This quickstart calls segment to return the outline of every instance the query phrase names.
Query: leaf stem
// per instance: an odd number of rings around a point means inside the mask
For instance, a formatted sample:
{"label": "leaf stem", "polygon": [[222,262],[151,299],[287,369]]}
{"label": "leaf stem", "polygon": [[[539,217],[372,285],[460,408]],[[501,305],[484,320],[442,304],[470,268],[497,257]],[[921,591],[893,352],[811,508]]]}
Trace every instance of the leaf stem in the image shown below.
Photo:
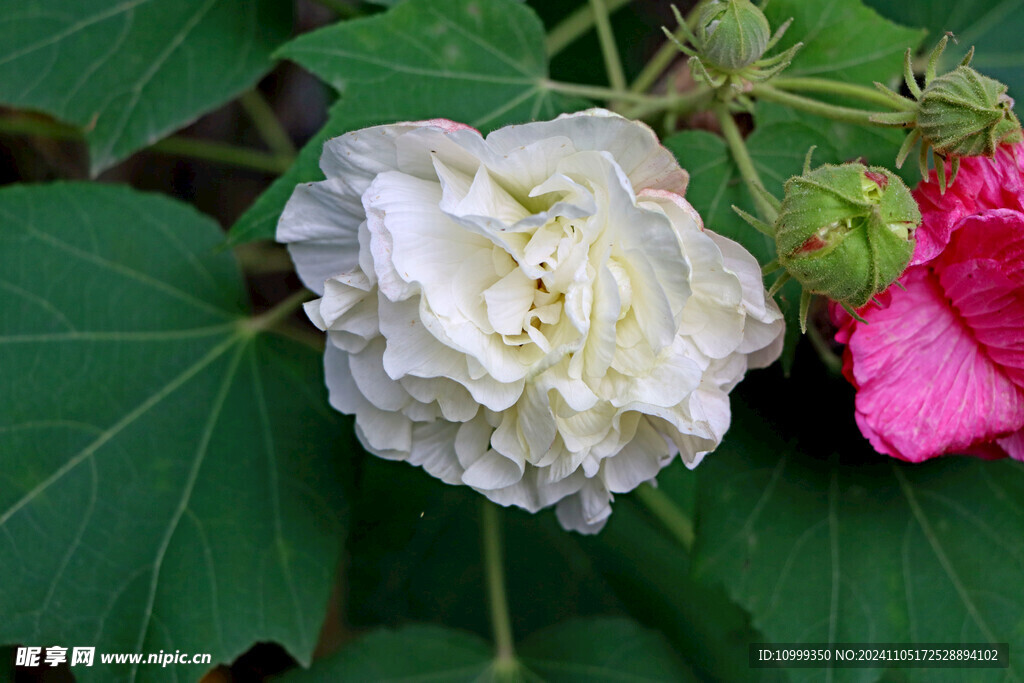
{"label": "leaf stem", "polygon": [[239,102],[255,126],[262,139],[270,150],[280,157],[295,157],[296,149],[289,135],[280,122],[271,106],[257,88],[245,92],[239,99]]}
{"label": "leaf stem", "polygon": [[613,89],[620,91],[626,90],[627,84],[622,64],[609,18],[609,13],[605,0],[589,0],[596,27],[597,33],[609,83]]}
{"label": "leaf stem", "polygon": [[872,121],[871,117],[877,114],[889,113],[850,108],[831,104],[808,98],[781,90],[766,84],[754,84],[749,93],[763,100],[770,101],[826,118],[842,122],[865,126],[877,126],[882,125]]}
{"label": "leaf stem", "polygon": [[312,298],[310,293],[303,289],[292,294],[268,310],[258,315],[242,320],[240,326],[242,330],[251,335],[271,329],[278,325],[285,320],[296,310]]}
{"label": "leaf stem", "polygon": [[713,91],[705,86],[677,95],[651,95],[604,87],[545,80],[540,86],[564,94],[574,95],[609,102],[613,101],[634,103],[638,106],[625,112],[631,118],[640,118],[662,111],[673,111],[684,115],[710,101]]}
{"label": "leaf stem", "polygon": [[[281,175],[291,166],[291,159],[257,150],[235,146],[220,142],[180,136],[172,136],[159,141],[146,149],[155,153],[176,156],[185,156],[248,169],[273,175]],[[80,141],[85,140],[81,130],[71,126],[30,116],[15,115],[13,116],[0,116],[0,132],[15,135],[40,136],[54,139]]]}
{"label": "leaf stem", "polygon": [[[667,39],[643,67],[628,89],[633,92],[646,92],[657,80],[665,70],[680,53],[676,45]],[[681,41],[684,34],[682,29],[678,29],[674,34]]]}
{"label": "leaf stem", "polygon": [[[895,108],[895,102],[876,89],[853,83],[849,83],[826,78],[798,77],[778,77],[771,80],[771,85],[775,88],[786,91],[797,91],[816,92],[851,97],[889,109]],[[912,103],[908,102],[904,110],[910,111],[913,107]]]}
{"label": "leaf stem", "polygon": [[667,96],[655,96],[607,87],[546,80],[540,84],[548,89],[567,94],[580,96],[592,99],[609,101],[614,100],[646,104],[657,103],[662,107],[667,107],[675,98]]}
{"label": "leaf stem", "polygon": [[517,665],[515,655],[512,629],[505,584],[503,557],[503,539],[497,505],[486,499],[481,500],[481,523],[483,554],[492,624],[496,650],[496,667],[503,669],[513,668]]}
{"label": "leaf stem", "polygon": [[649,512],[657,518],[665,528],[687,551],[691,550],[695,540],[694,526],[692,521],[667,494],[651,485],[645,483],[636,489],[636,496]]}
{"label": "leaf stem", "polygon": [[[595,24],[595,16],[592,8],[589,4],[580,7],[565,18],[547,33],[546,50],[548,57],[556,55],[592,28]],[[611,14],[629,2],[629,0],[605,0],[607,12]]]}
{"label": "leaf stem", "polygon": [[807,337],[815,350],[820,359],[830,374],[838,376],[842,374],[842,359],[835,354],[822,333],[815,324],[809,324],[807,328]]}
{"label": "leaf stem", "polygon": [[775,224],[778,213],[764,195],[768,193],[754,165],[742,135],[735,121],[724,104],[718,104],[713,109],[733,158],[761,216],[765,220],[771,224]]}

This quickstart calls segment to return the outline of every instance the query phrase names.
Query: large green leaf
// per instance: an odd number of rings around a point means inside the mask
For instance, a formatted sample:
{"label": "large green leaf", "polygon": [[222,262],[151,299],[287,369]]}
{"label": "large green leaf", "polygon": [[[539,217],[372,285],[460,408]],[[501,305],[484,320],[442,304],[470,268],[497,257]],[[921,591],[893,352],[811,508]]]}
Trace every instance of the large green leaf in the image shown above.
{"label": "large green leaf", "polygon": [[[1009,642],[1012,653],[1024,647],[1024,466],[1016,462],[993,462],[953,457],[911,466],[873,453],[865,440],[850,435],[849,417],[839,422],[828,414],[851,409],[842,391],[818,378],[814,393],[801,398],[791,387],[785,407],[753,410],[734,401],[734,423],[722,447],[701,465],[698,501],[699,529],[695,565],[699,578],[719,581],[753,615],[753,623],[771,642],[901,642],[912,643]],[[901,672],[912,680],[945,680],[943,673],[958,680],[1016,680],[1024,671],[1021,661],[1010,658],[1011,670],[972,670],[968,679],[960,672],[909,668]],[[831,672],[832,680],[875,680],[879,670],[845,669]],[[792,669],[794,680],[822,680],[823,669]],[[780,434],[801,435],[788,443]]]}
{"label": "large green leaf", "polygon": [[95,174],[231,99],[251,85],[272,66],[270,53],[288,37],[291,26],[290,3],[273,0],[127,0],[115,3],[104,0],[8,0],[0,18],[0,101],[11,106],[43,110],[83,129],[90,148],[92,169]]}
{"label": "large green leaf", "polygon": [[[695,680],[678,661],[660,636],[624,619],[595,618],[574,620],[548,628],[531,636],[517,646],[520,680],[561,682],[588,681],[617,681],[653,682]],[[412,625],[393,631],[376,631],[351,644],[336,656],[317,663],[308,671],[298,671],[284,678],[289,683],[313,683],[344,680],[365,681],[442,681],[447,682],[492,680],[496,670],[491,646],[477,635],[439,626]]]}
{"label": "large green leaf", "polygon": [[272,185],[233,227],[229,236],[232,243],[272,238],[279,215],[296,184],[323,179],[317,165],[324,140],[361,127],[404,120],[447,118],[470,124],[484,132],[509,123],[548,118],[586,106],[585,101],[556,94],[548,86],[543,27],[531,9],[513,0],[410,0],[381,15],[337,24],[297,38],[282,48],[280,54],[298,62],[342,93],[342,99],[332,107],[325,127],[303,148],[294,167]]}
{"label": "large green leaf", "polygon": [[246,316],[245,291],[231,255],[217,248],[223,237],[214,222],[169,199],[112,186],[65,184],[0,190],[0,494],[0,643],[97,647],[97,667],[73,669],[81,680],[171,680],[201,676],[202,667],[99,666],[99,652],[183,652],[212,654],[213,663],[231,661],[256,641],[275,640],[306,663],[315,644],[334,574],[344,519],[341,467],[345,455],[342,423],[326,408],[318,353],[259,331]]}
{"label": "large green leaf", "polygon": [[934,43],[946,32],[953,32],[956,42],[948,47],[943,59],[945,68],[953,68],[969,47],[974,45],[976,52],[972,66],[1010,85],[1010,95],[1019,98],[1024,96],[1024,44],[1021,40],[1021,27],[1024,22],[1024,4],[1013,0],[905,0],[897,3],[886,0],[865,0],[883,15],[907,25],[925,27],[930,33],[930,42]]}
{"label": "large green leaf", "polygon": [[780,43],[778,50],[786,49],[797,42],[805,43],[784,75],[824,77],[869,84],[873,81],[886,81],[901,68],[905,49],[916,47],[923,37],[923,31],[897,25],[864,6],[860,0],[774,0],[767,5],[765,12],[773,27],[792,17],[793,23]]}

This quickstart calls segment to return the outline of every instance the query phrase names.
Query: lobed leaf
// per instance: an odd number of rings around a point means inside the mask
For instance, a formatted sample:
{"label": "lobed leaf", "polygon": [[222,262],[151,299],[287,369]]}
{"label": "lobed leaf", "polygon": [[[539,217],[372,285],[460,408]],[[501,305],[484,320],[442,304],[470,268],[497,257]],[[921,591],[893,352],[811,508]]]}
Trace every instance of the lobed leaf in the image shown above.
{"label": "lobed leaf", "polygon": [[214,664],[233,660],[257,641],[276,640],[301,662],[310,661],[333,580],[345,518],[342,423],[326,406],[318,353],[292,342],[254,331],[248,321],[245,290],[231,254],[218,249],[223,236],[214,222],[175,201],[119,187],[81,183],[0,189],[0,394],[0,642],[30,645],[96,646],[96,666],[72,669],[81,681],[198,679],[204,668],[99,664],[100,653],[210,652]]}
{"label": "lobed leaf", "polygon": [[557,114],[582,108],[587,103],[555,93],[548,85],[543,26],[532,10],[516,0],[410,0],[382,14],[338,24],[301,36],[284,46],[278,54],[298,62],[341,93],[341,99],[332,107],[325,127],[304,147],[295,166],[272,185],[232,228],[228,239],[233,243],[273,238],[277,219],[296,184],[323,179],[317,165],[324,140],[363,127],[398,121],[446,118],[466,123],[485,132],[509,123],[552,118]]}
{"label": "lobed leaf", "polygon": [[89,146],[93,175],[232,99],[252,85],[272,66],[271,53],[288,37],[291,27],[291,4],[274,0],[123,0],[114,4],[105,0],[11,0],[5,4],[0,23],[0,102],[17,107],[41,110],[83,129]]}

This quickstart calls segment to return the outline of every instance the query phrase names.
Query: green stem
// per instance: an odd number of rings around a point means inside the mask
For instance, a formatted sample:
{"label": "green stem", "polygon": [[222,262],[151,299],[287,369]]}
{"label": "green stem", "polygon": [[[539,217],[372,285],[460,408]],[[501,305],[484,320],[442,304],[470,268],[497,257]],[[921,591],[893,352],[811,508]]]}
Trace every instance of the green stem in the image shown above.
{"label": "green stem", "polygon": [[[858,84],[844,82],[825,78],[779,77],[771,80],[771,85],[779,90],[815,92],[851,97],[889,109],[896,108],[895,103],[878,90]],[[914,105],[908,101],[906,105],[902,110],[911,111]]]}
{"label": "green stem", "polygon": [[[666,40],[643,68],[629,89],[635,92],[645,92],[653,85],[664,71],[680,53],[673,41]],[[704,4],[703,0],[695,4],[686,19],[691,31],[695,28],[700,11]],[[673,34],[677,40],[683,41],[686,34],[683,27],[679,27]]]}
{"label": "green stem", "polygon": [[626,90],[627,84],[620,56],[617,47],[609,18],[609,12],[604,0],[590,0],[590,4],[595,21],[597,33],[609,83],[613,89],[621,91]]}
{"label": "green stem", "polygon": [[[658,50],[645,65],[629,88],[633,92],[646,92],[657,80],[665,70],[680,53],[675,44],[670,41],[666,40]],[[683,29],[678,29],[674,34],[681,41],[684,34]]]}
{"label": "green stem", "polygon": [[713,108],[732,156],[749,191],[763,219],[770,224],[774,224],[777,217],[777,211],[765,197],[766,190],[754,165],[742,135],[735,121],[724,104],[719,104]]}
{"label": "green stem", "polygon": [[292,159],[247,148],[235,146],[215,141],[179,136],[173,136],[160,141],[147,148],[149,151],[174,156],[185,156],[227,165],[252,169],[274,175],[281,175],[291,167]]}
{"label": "green stem", "polygon": [[[180,136],[173,136],[159,141],[146,149],[155,153],[177,156],[187,156],[208,161],[240,167],[275,175],[283,174],[291,165],[292,160],[257,150],[229,145],[224,143]],[[46,137],[55,139],[81,141],[85,138],[79,129],[62,124],[33,117],[15,115],[0,117],[0,133]]]}
{"label": "green stem", "polygon": [[[548,32],[546,43],[546,51],[549,58],[556,55],[595,26],[595,16],[590,4],[579,7]],[[629,0],[605,0],[607,11],[610,15],[629,2]]]}
{"label": "green stem", "polygon": [[765,84],[754,84],[751,89],[750,94],[765,101],[770,101],[826,118],[842,122],[865,126],[881,126],[870,119],[873,115],[887,113],[850,108],[830,104],[780,90]]}
{"label": "green stem", "polygon": [[505,669],[515,667],[516,663],[512,629],[504,576],[502,531],[499,518],[497,505],[484,498],[481,503],[481,525],[483,552],[488,593],[496,650],[495,663],[496,668]]}
{"label": "green stem", "polygon": [[830,374],[837,375],[842,375],[842,360],[833,351],[817,326],[813,324],[809,324],[807,330],[807,336],[820,359]]}
{"label": "green stem", "polygon": [[625,113],[631,118],[640,118],[662,111],[674,111],[681,114],[685,114],[698,108],[710,100],[714,92],[705,86],[701,86],[689,92],[677,95],[651,95],[604,87],[546,80],[541,83],[541,87],[557,92],[610,102],[614,101],[635,103],[637,106]]}
{"label": "green stem", "polygon": [[692,112],[705,107],[712,99],[714,91],[702,84],[693,89],[684,93],[651,99],[647,102],[640,104],[624,113],[630,118],[639,119],[664,111],[671,112],[679,116],[685,116]]}
{"label": "green stem", "polygon": [[257,88],[244,93],[238,100],[255,126],[261,137],[271,151],[281,157],[295,157],[296,149],[287,132],[281,124],[271,106]]}
{"label": "green stem", "polygon": [[303,289],[292,294],[268,310],[256,316],[240,321],[240,328],[248,334],[254,334],[274,328],[285,320],[296,310],[312,298],[310,293]]}
{"label": "green stem", "polygon": [[636,489],[636,495],[640,501],[661,523],[666,529],[687,551],[691,550],[695,540],[694,526],[692,521],[669,496],[659,489],[649,484],[644,484]]}
{"label": "green stem", "polygon": [[675,98],[664,96],[655,96],[638,93],[633,93],[625,90],[596,86],[547,80],[542,83],[542,87],[566,94],[576,95],[592,99],[609,101],[614,100],[645,104],[657,103],[661,108],[667,108]]}

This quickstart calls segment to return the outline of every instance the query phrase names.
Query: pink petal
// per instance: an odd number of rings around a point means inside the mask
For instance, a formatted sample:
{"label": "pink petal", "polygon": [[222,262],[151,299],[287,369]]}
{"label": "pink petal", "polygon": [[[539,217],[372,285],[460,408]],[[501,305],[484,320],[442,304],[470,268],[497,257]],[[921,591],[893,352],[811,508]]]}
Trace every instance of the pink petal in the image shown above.
{"label": "pink petal", "polygon": [[[903,279],[908,291],[893,289],[889,307],[862,311],[871,324],[858,324],[849,342],[854,384],[859,388],[856,401],[858,425],[878,451],[916,462],[944,453],[969,450],[976,442],[989,441],[1024,427],[1024,391],[980,347],[967,321],[957,313],[941,286],[940,279],[927,267],[910,268]],[[950,284],[958,284],[955,274],[949,276]]]}
{"label": "pink petal", "polygon": [[1024,461],[1024,428],[1002,439],[998,439],[996,443],[1011,457],[1018,460]]}
{"label": "pink petal", "polygon": [[944,194],[940,193],[934,170],[927,183],[922,182],[913,193],[922,213],[923,223],[915,233],[916,245],[911,264],[915,265],[931,261],[943,250],[962,219],[972,214],[987,210],[1004,208],[1024,211],[1024,144],[1000,147],[994,158],[972,157],[962,159],[961,167],[955,183]]}
{"label": "pink petal", "polygon": [[1001,367],[1006,376],[1024,388],[1024,214],[1009,210],[997,210],[970,217],[959,226],[945,252],[935,263],[943,290],[990,359]]}

